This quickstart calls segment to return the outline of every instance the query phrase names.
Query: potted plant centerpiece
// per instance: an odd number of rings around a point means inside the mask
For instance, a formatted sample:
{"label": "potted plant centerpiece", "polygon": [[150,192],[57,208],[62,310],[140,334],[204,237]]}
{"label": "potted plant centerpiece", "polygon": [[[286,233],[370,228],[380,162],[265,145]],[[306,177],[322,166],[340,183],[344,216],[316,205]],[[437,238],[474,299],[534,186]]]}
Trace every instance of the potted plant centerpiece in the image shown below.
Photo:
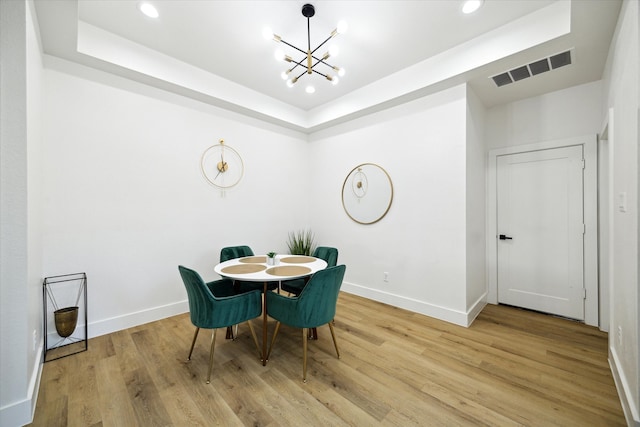
{"label": "potted plant centerpiece", "polygon": [[268,252],[266,257],[267,265],[276,265],[276,257],[277,253],[275,252]]}

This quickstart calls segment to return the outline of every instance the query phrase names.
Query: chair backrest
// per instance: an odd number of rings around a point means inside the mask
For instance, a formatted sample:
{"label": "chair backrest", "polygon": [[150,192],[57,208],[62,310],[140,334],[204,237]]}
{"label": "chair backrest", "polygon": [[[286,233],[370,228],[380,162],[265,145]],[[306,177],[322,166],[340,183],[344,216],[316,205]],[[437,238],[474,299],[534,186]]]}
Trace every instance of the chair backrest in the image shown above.
{"label": "chair backrest", "polygon": [[206,327],[207,321],[215,298],[200,275],[193,270],[179,265],[179,271],[187,291],[191,320],[194,325],[198,327]]}
{"label": "chair backrest", "polygon": [[346,265],[339,265],[320,270],[313,275],[298,297],[298,302],[296,308],[298,312],[297,318],[303,323],[298,327],[315,327],[323,325],[330,322],[335,316],[337,301],[341,285],[345,275]]}
{"label": "chair backrest", "polygon": [[317,258],[321,258],[327,262],[327,267],[333,267],[337,265],[338,255],[338,251],[336,248],[319,246],[314,251],[313,256]]}
{"label": "chair backrest", "polygon": [[245,246],[235,246],[222,248],[220,255],[220,262],[229,261],[227,260],[233,259],[250,256],[253,256],[254,254],[252,250],[249,246],[243,245]]}

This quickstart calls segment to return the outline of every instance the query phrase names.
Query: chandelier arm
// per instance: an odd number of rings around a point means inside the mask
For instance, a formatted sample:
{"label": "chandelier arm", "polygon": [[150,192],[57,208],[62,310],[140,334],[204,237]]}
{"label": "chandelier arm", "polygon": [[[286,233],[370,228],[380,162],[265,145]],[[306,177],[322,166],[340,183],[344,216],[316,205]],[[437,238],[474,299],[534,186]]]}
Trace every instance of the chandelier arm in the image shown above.
{"label": "chandelier arm", "polygon": [[327,75],[320,72],[314,69],[312,69],[313,72],[318,74],[326,78],[328,78],[328,76]]}
{"label": "chandelier arm", "polygon": [[312,51],[311,52],[312,55],[314,53],[319,49],[330,40],[333,36],[330,36],[327,38]]}
{"label": "chandelier arm", "polygon": [[291,44],[286,41],[281,39],[280,42],[285,44],[290,47],[306,55],[307,53],[307,52]]}
{"label": "chandelier arm", "polygon": [[[305,58],[299,61],[296,61],[292,59],[291,62],[295,63],[297,67],[298,66],[306,66],[302,64],[304,63],[302,62],[306,61],[306,56]],[[295,68],[294,66],[293,68]]]}
{"label": "chandelier arm", "polygon": [[[295,60],[290,61],[296,64],[289,70],[290,72],[292,71],[299,66],[305,68],[305,71],[302,73],[304,74],[308,72],[306,64],[302,64],[308,59],[306,57],[299,61],[293,61]],[[299,75],[298,77],[300,77]]]}
{"label": "chandelier arm", "polygon": [[313,59],[317,61],[312,67],[312,68],[319,63],[321,63],[333,69],[334,68],[336,68],[321,58],[318,58],[314,56],[312,56]]}
{"label": "chandelier arm", "polygon": [[292,68],[289,69],[287,74],[288,74],[295,70],[295,68],[297,68],[299,64],[294,65]]}
{"label": "chandelier arm", "polygon": [[305,69],[301,74],[296,77],[296,79],[300,79],[303,75],[307,74],[307,70]]}

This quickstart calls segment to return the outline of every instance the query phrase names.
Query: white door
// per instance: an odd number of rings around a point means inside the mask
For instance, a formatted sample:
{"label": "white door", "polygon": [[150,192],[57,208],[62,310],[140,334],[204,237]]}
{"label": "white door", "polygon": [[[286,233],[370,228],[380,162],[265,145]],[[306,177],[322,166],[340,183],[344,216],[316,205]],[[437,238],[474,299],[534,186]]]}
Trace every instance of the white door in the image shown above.
{"label": "white door", "polygon": [[566,147],[500,156],[497,160],[497,190],[498,302],[546,312],[584,321],[583,241],[584,237],[583,196],[583,146]]}

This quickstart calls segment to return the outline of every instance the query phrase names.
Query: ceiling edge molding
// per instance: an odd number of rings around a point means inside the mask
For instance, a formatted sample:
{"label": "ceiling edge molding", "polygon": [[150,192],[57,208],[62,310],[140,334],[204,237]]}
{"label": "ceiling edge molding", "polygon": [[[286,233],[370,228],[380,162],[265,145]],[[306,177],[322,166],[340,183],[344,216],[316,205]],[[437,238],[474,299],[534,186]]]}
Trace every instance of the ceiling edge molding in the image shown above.
{"label": "ceiling edge molding", "polygon": [[[128,79],[287,128],[308,134],[430,94],[470,80],[486,69],[487,65],[567,35],[571,33],[571,2],[567,0],[555,3],[444,52],[350,93],[338,99],[308,111],[297,108],[133,42],[79,20],[77,0],[68,0],[64,18],[76,26],[75,40],[68,34],[65,38],[66,48],[61,52],[44,52],[87,66],[104,70]],[[70,16],[73,9],[76,16]]]}

